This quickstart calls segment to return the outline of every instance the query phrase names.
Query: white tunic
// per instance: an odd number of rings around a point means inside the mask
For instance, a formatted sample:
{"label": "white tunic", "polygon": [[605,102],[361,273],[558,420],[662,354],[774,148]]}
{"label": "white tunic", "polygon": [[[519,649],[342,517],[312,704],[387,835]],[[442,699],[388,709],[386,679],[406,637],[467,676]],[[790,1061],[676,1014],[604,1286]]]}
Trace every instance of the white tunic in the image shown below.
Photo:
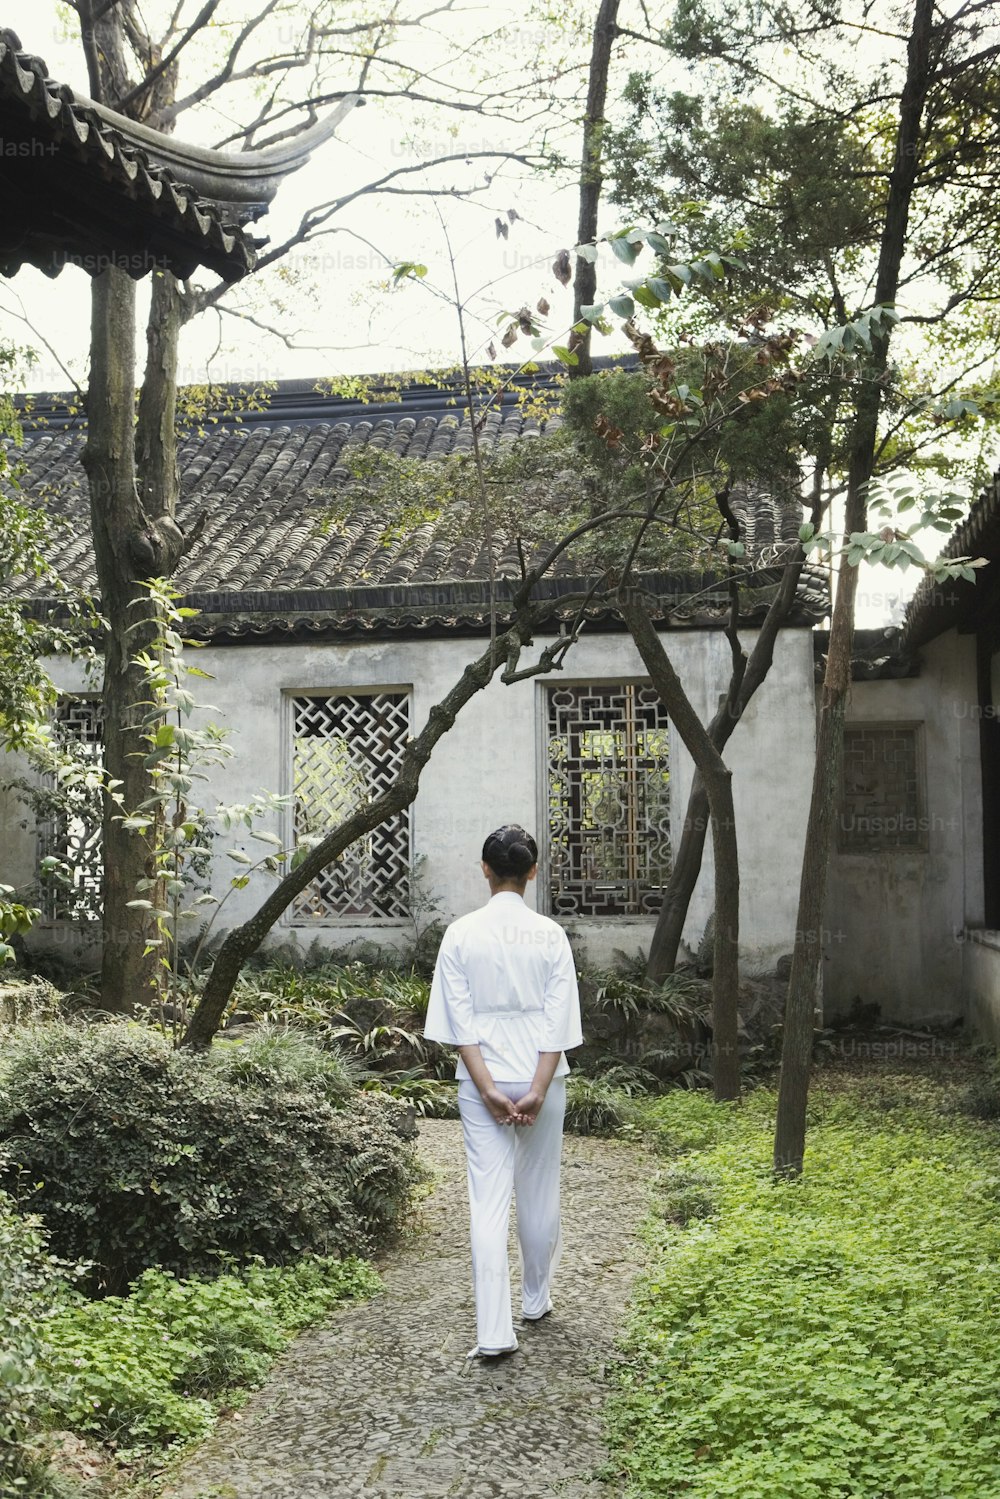
{"label": "white tunic", "polygon": [[[437,958],[424,1030],[425,1038],[456,1046],[478,1044],[493,1079],[498,1082],[529,1080],[534,1076],[540,1052],[564,1051],[583,1044],[575,964],[566,934],[556,922],[529,909],[516,891],[497,892],[485,906],[456,920],[446,929]],[[564,1054],[557,1065],[556,1077],[570,1071]],[[468,1080],[468,1070],[459,1056],[456,1076]]]}

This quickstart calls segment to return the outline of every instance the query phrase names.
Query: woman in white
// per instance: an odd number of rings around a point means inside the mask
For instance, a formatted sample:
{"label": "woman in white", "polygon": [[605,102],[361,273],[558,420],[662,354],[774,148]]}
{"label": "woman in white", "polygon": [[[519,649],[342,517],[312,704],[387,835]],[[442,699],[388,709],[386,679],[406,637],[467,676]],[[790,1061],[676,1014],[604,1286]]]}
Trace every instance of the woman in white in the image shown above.
{"label": "woman in white", "polygon": [[538,874],[536,841],[515,823],[491,833],[482,849],[482,869],[492,891],[488,904],[449,925],[438,953],[425,1027],[425,1037],[458,1047],[458,1097],[467,1157],[473,1273],[477,1322],[477,1344],[468,1357],[493,1357],[518,1348],[513,1325],[507,1247],[510,1202],[514,1192],[522,1270],[523,1319],[536,1322],[552,1310],[549,1288],[560,1255],[560,1165],[567,1065],[564,1051],[583,1044],[575,966],[565,931],[553,921],[532,911],[522,899],[528,882]]}

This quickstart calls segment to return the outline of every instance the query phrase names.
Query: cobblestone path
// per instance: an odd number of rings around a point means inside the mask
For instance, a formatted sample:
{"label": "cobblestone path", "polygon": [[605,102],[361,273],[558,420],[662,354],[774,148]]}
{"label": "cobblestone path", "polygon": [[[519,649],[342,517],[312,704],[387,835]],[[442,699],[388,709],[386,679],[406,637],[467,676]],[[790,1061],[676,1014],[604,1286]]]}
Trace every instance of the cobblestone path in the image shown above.
{"label": "cobblestone path", "polygon": [[[495,1363],[464,1359],[475,1340],[463,1150],[458,1121],[423,1122],[418,1150],[436,1175],[432,1192],[420,1203],[418,1232],[379,1264],[386,1290],[371,1300],[339,1311],[328,1326],[302,1335],[275,1366],[268,1383],[176,1473],[163,1499],[461,1499],[610,1499],[620,1490],[597,1475],[606,1454],[600,1416],[619,1314],[640,1261],[634,1233],[645,1210],[653,1159],[638,1148],[613,1141],[566,1136],[563,1165],[563,1256],[553,1284],[554,1314],[537,1325],[516,1326],[521,1350]],[[511,1264],[516,1283],[518,1260],[512,1237]]]}

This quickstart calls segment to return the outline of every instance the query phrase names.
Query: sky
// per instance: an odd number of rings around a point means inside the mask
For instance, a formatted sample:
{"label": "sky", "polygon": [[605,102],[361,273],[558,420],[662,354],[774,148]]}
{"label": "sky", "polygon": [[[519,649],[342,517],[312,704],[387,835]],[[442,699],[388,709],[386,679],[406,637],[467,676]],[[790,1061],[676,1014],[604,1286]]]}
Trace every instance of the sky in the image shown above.
{"label": "sky", "polygon": [[[184,331],[181,355],[181,383],[299,379],[446,366],[458,357],[459,335],[455,308],[427,288],[437,286],[453,299],[446,235],[452,241],[462,298],[468,300],[468,334],[472,351],[481,351],[495,332],[499,312],[547,298],[555,328],[569,322],[573,301],[550,272],[556,252],[575,243],[576,192],[571,173],[526,181],[522,169],[474,157],[439,170],[437,184],[462,189],[482,184],[487,171],[497,172],[491,187],[473,202],[438,199],[440,213],[428,199],[365,196],[338,221],[345,229],[295,250],[281,263],[227,294],[224,305],[250,314],[256,322],[210,312]],[[271,211],[254,230],[280,244],[309,209],[394,171],[442,154],[500,152],[524,144],[525,127],[463,114],[402,113],[391,104],[373,100],[349,114],[334,140],[322,147],[308,167],[284,184]],[[40,356],[29,383],[36,390],[67,390],[72,379],[86,384],[89,313],[89,278],[70,266],[54,281],[28,268],[0,290],[0,330],[22,340],[32,336]],[[24,47],[44,57],[51,75],[86,94],[87,77],[78,39],[69,37],[53,0],[6,0],[3,23],[16,30]],[[505,1],[473,7],[454,24],[457,37],[508,21],[517,31],[515,44],[530,54],[534,40],[529,27],[517,24],[526,7]],[[185,116],[177,131],[181,137],[214,146],[227,123],[215,115]],[[392,265],[404,259],[427,265],[427,285],[389,289]],[[441,37],[432,35],[423,46],[429,65],[441,56]],[[579,154],[575,134],[564,141],[569,153]],[[34,336],[17,317],[20,311],[32,321]],[[419,60],[420,48],[410,45],[407,60]],[[497,236],[497,217],[505,223],[506,237]]]}

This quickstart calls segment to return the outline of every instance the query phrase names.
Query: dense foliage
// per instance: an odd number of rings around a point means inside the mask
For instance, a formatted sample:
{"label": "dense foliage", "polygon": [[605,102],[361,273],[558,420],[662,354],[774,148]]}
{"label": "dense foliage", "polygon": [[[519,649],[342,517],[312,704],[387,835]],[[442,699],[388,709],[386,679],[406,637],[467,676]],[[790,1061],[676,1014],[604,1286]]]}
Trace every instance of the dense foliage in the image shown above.
{"label": "dense foliage", "polygon": [[46,1253],[43,1236],[35,1220],[19,1217],[0,1197],[0,1493],[43,1492],[45,1463],[37,1438],[38,1426],[48,1406],[50,1390],[44,1362],[44,1320],[58,1276],[58,1267]]}
{"label": "dense foliage", "polygon": [[52,1024],[9,1034],[0,1066],[0,1183],[23,1205],[43,1214],[56,1253],[93,1263],[92,1290],[118,1292],[150,1266],[185,1274],[211,1272],[227,1257],[281,1264],[308,1253],[343,1255],[362,1252],[389,1239],[400,1225],[416,1173],[411,1152],[399,1136],[401,1110],[387,1099],[354,1092],[338,1057],[285,1034],[266,1031],[238,1045],[221,1045],[208,1056],[174,1051],[156,1032],[122,1023],[90,1028]]}
{"label": "dense foliage", "polygon": [[161,1453],[165,1446],[205,1436],[222,1404],[238,1402],[244,1389],[261,1383],[276,1353],[299,1331],[324,1319],[335,1305],[348,1298],[374,1294],[380,1287],[379,1277],[365,1261],[307,1256],[288,1267],[267,1267],[259,1262],[229,1269],[212,1279],[180,1279],[159,1270],[146,1270],[129,1296],[93,1301],[76,1289],[77,1272],[49,1257],[39,1225],[0,1206],[0,1494],[35,1499],[70,1499],[70,1490],[51,1463],[47,1434],[55,1429],[102,1445],[120,1461]]}
{"label": "dense foliage", "polygon": [[48,1420],[66,1429],[112,1444],[121,1458],[178,1441],[203,1437],[213,1424],[220,1397],[262,1381],[274,1357],[292,1335],[323,1318],[336,1303],[350,1296],[373,1294],[381,1285],[375,1272],[362,1260],[307,1257],[289,1267],[254,1265],[209,1279],[178,1279],[157,1269],[144,1272],[129,1297],[95,1301],[65,1290],[46,1330],[45,1355],[54,1385]]}
{"label": "dense foliage", "polygon": [[[430,986],[423,963],[393,968],[388,955],[372,949],[362,959],[322,955],[318,962],[298,967],[275,958],[242,975],[234,999],[235,1035],[248,1021],[293,1028],[297,1036],[340,1052],[360,1086],[390,1093],[424,1117],[458,1117],[453,1050],[425,1040],[422,1033]],[[586,1044],[575,1053],[567,1098],[566,1128],[576,1133],[610,1133],[631,1121],[629,1098],[658,1091],[679,1081],[689,1086],[704,1083],[709,981],[684,971],[670,976],[663,986],[648,986],[638,974],[642,964],[620,955],[619,970],[582,972],[580,987]],[[425,929],[434,940],[426,946],[436,951],[440,927]]]}
{"label": "dense foliage", "polygon": [[647,1117],[663,1148],[673,1157],[650,1234],[653,1260],[635,1308],[614,1416],[614,1442],[634,1495],[758,1499],[942,1499],[966,1499],[1000,1490],[1000,1463],[995,1436],[1000,1382],[1000,1343],[995,1284],[1000,1235],[996,1209],[996,1128],[946,1113],[951,1098],[940,1086],[921,1078],[877,1078],[822,1083],[813,1096],[808,1175],[797,1182],[771,1180],[769,1172],[773,1095],[762,1089],[739,1107],[720,1110],[698,1095],[676,1093],[649,1105]]}
{"label": "dense foliage", "polygon": [[[858,0],[789,8],[758,0],[737,10],[716,0],[683,0],[662,29],[663,50],[686,67],[686,87],[666,86],[651,69],[631,73],[616,120],[602,138],[611,200],[635,222],[664,219],[686,236],[739,255],[743,269],[687,311],[687,329],[733,326],[757,305],[807,332],[830,357],[825,394],[819,386],[806,446],[836,474],[847,466],[857,381],[848,356],[863,341],[863,314],[872,308],[890,196],[904,76],[913,48],[926,47],[930,66],[916,103],[920,131],[905,150],[916,171],[904,222],[905,260],[891,299],[901,320],[882,386],[883,426],[876,458],[877,474],[902,464],[962,476],[972,494],[989,473],[991,454],[982,444],[982,417],[995,429],[998,407],[993,353],[1000,282],[992,249],[997,233],[996,196],[987,190],[1000,137],[1000,102],[991,34],[978,6],[933,7],[931,30],[910,37],[916,7],[900,7],[880,21]],[[795,72],[774,64],[782,47]]]}

